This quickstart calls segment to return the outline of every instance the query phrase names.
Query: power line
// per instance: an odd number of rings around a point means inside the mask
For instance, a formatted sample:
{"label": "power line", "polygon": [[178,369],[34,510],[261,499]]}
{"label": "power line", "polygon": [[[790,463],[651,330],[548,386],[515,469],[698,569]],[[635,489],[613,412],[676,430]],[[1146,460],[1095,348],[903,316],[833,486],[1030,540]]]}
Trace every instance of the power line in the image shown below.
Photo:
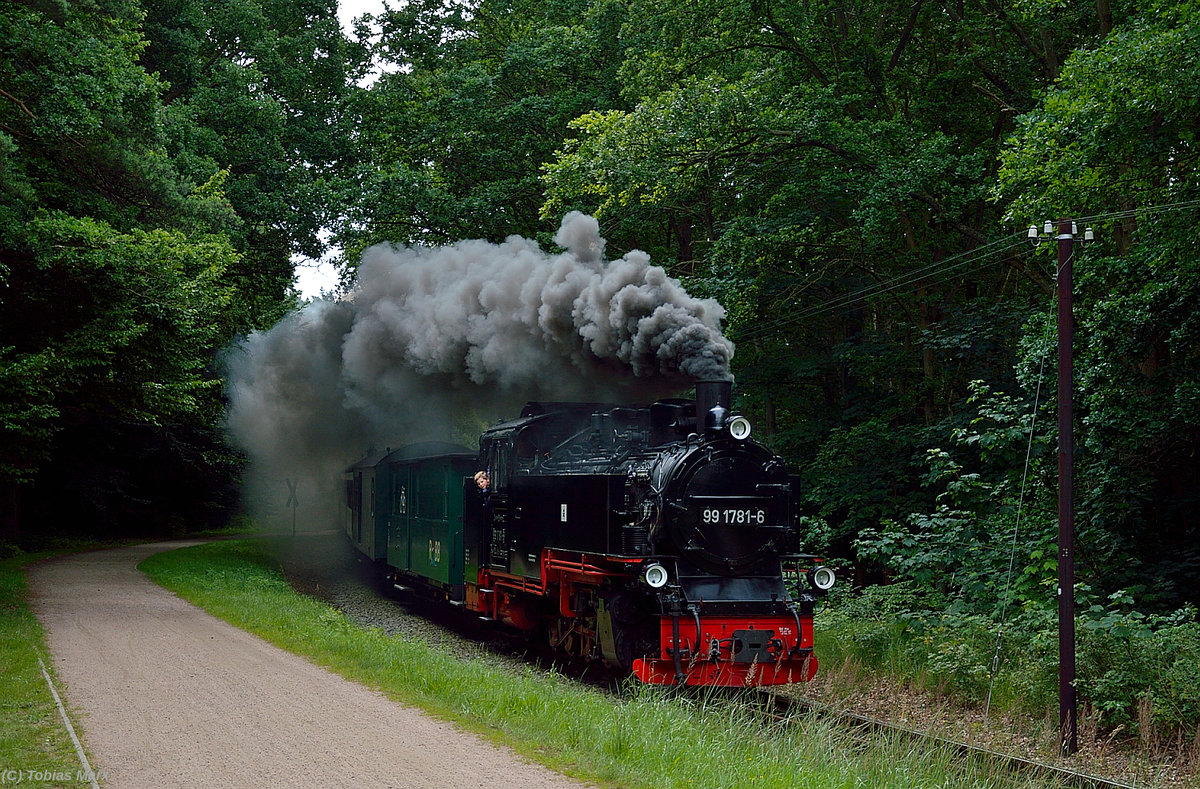
{"label": "power line", "polygon": [[[1025,232],[1017,232],[991,241],[981,246],[952,257],[893,277],[777,318],[760,322],[736,334],[734,340],[744,342],[759,339],[775,331],[808,319],[835,312],[903,287],[908,287],[930,281],[943,281],[951,275],[991,261],[994,256],[1008,251],[1026,241]],[[1177,211],[1200,207],[1200,199],[1166,204],[1138,207],[1077,218],[1077,223],[1094,223],[1131,218],[1138,216]]]}
{"label": "power line", "polygon": [[1079,217],[1075,219],[1076,223],[1099,222],[1111,220],[1131,218],[1141,215],[1149,215],[1166,212],[1179,211],[1190,208],[1200,207],[1200,199],[1157,205],[1136,207],[1092,216]]}
{"label": "power line", "polygon": [[772,331],[803,320],[839,310],[851,305],[905,286],[909,286],[939,278],[946,278],[950,274],[992,261],[996,255],[1021,244],[1025,239],[1022,233],[1004,237],[955,256],[896,276],[775,319],[759,323],[747,330],[739,333],[734,339],[741,341],[757,339]]}

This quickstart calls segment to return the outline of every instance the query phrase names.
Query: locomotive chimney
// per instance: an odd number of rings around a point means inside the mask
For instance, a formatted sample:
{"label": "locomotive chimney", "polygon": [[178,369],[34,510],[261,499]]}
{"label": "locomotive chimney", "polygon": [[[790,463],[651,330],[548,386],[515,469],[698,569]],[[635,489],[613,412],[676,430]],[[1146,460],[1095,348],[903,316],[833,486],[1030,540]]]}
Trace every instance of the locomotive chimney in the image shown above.
{"label": "locomotive chimney", "polygon": [[729,413],[731,406],[732,382],[723,380],[711,380],[709,381],[697,381],[696,386],[696,426],[698,431],[702,431],[714,426],[712,410],[717,407],[722,408],[725,415]]}

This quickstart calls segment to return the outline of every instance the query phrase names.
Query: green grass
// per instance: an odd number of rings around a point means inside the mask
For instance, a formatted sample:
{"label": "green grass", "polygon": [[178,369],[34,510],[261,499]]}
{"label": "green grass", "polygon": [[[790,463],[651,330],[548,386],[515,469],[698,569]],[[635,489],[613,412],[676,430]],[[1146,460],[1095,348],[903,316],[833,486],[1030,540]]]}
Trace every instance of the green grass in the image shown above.
{"label": "green grass", "polygon": [[811,717],[780,725],[763,719],[746,704],[720,693],[693,693],[631,685],[618,697],[585,688],[557,676],[532,669],[511,670],[450,657],[425,645],[356,626],[336,609],[292,591],[259,540],[208,544],[153,556],[140,566],[156,581],[225,620],[345,676],[512,748],[554,769],[609,787],[706,787],[765,786],[848,787],[1035,786],[983,760],[964,760],[948,752],[903,740],[876,737],[866,742],[848,742],[846,731]]}
{"label": "green grass", "polygon": [[[45,554],[21,554],[0,560],[0,781],[11,784],[7,771],[32,771],[67,774],[73,777],[81,767],[38,662],[46,653],[44,632],[28,606],[24,566]],[[47,670],[52,671],[51,663],[46,659]],[[36,785],[59,785],[40,783]]]}
{"label": "green grass", "polygon": [[836,665],[852,660],[875,675],[891,678],[937,695],[949,693],[960,701],[982,706],[990,692],[993,711],[1040,718],[1057,706],[1057,642],[1035,637],[1026,627],[1010,626],[1003,641],[999,670],[993,679],[991,668],[996,645],[996,624],[979,615],[929,611],[917,616],[910,609],[918,595],[909,584],[899,583],[855,592],[848,587],[831,594],[827,606],[816,619],[814,640],[819,644],[823,664]]}

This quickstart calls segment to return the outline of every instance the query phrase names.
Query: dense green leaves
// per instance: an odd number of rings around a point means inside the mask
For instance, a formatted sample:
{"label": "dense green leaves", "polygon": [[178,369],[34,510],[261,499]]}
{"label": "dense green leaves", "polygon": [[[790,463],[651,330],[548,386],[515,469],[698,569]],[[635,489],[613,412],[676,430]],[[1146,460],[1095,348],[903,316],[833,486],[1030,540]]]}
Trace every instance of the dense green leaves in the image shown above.
{"label": "dense green leaves", "polygon": [[[214,440],[220,402],[212,354],[232,335],[272,322],[288,308],[293,255],[319,256],[332,237],[352,278],[356,253],[373,242],[424,243],[546,235],[569,210],[598,216],[611,254],[642,247],[697,294],[718,298],[726,309],[741,407],[802,476],[806,529],[862,579],[899,581],[915,593],[911,619],[938,633],[1017,609],[1035,635],[1024,646],[1041,655],[1055,569],[1051,402],[1053,259],[1023,242],[1021,226],[1066,214],[1096,227],[1099,242],[1076,253],[1078,561],[1093,642],[1127,638],[1132,651],[1194,636],[1167,610],[1196,597],[1200,538],[1193,516],[1200,492],[1200,238],[1197,234],[1200,8],[1196,1],[927,3],[665,0],[422,0],[390,6],[349,41],[337,30],[332,0],[93,0],[77,3],[31,0],[0,8],[0,430],[0,476],[71,495],[116,518],[153,467],[172,470],[159,486],[199,499],[182,481],[228,482],[231,458]],[[1096,655],[1091,689],[1113,720],[1130,712],[1118,696],[1138,684]],[[108,467],[85,449],[95,435],[124,459]],[[944,664],[979,650],[962,642],[933,657]],[[374,83],[356,85],[372,61],[383,68]]]}
{"label": "dense green leaves", "polygon": [[208,361],[229,334],[220,321],[232,296],[222,280],[226,267],[237,258],[226,239],[219,236],[191,238],[179,232],[133,230],[125,235],[96,220],[72,218],[60,213],[44,213],[27,222],[20,246],[10,246],[10,253],[21,257],[8,279],[0,335],[8,339],[3,380],[11,395],[5,405],[21,416],[5,419],[4,471],[19,478],[29,476],[48,456],[51,419],[64,426],[99,419],[145,422],[211,420],[216,382]]}
{"label": "dense green leaves", "polygon": [[[228,170],[225,193],[243,221],[237,234],[240,243],[267,257],[295,252],[317,257],[324,249],[318,234],[339,215],[337,184],[355,157],[353,116],[347,106],[354,90],[348,81],[362,72],[366,51],[342,37],[332,0],[238,0],[216,3],[145,0],[147,46],[142,62],[147,70],[159,74],[168,86],[163,98],[169,155],[195,184],[203,183],[218,169]],[[278,249],[270,249],[276,234],[282,239]]]}
{"label": "dense green leaves", "polygon": [[138,27],[138,9],[135,3],[115,2],[102,7],[95,3],[45,5],[8,3],[0,11],[0,90],[0,151],[5,165],[0,170],[4,188],[0,195],[0,220],[11,227],[27,220],[34,205],[95,216],[122,228],[139,221],[161,221],[181,204],[181,194],[161,156],[157,99],[160,83],[136,63],[144,46]]}
{"label": "dense green leaves", "polygon": [[1193,514],[1200,468],[1195,460],[1200,424],[1194,385],[1200,372],[1200,343],[1196,317],[1200,302],[1199,239],[1194,219],[1200,193],[1195,142],[1200,123],[1200,104],[1193,87],[1200,73],[1200,6],[1195,3],[1152,3],[1093,49],[1077,51],[1064,63],[1060,79],[1039,108],[1023,116],[1000,173],[1000,193],[1011,198],[1014,213],[1054,210],[1096,214],[1100,243],[1082,251],[1077,262],[1079,354],[1078,397],[1083,415],[1077,474],[1086,491],[1080,496],[1083,548],[1097,583],[1113,588],[1148,576],[1160,579],[1155,596],[1191,595],[1196,570],[1200,565]]}
{"label": "dense green leaves", "polygon": [[[558,225],[538,220],[544,197],[538,171],[561,143],[569,121],[587,111],[612,105],[615,62],[605,60],[614,46],[612,16],[620,14],[619,4],[485,2],[469,9],[452,4],[411,3],[382,15],[379,55],[388,68],[361,103],[364,162],[357,176],[362,188],[340,237],[351,253],[377,241],[442,243],[477,236],[498,242],[513,232],[533,237]],[[580,17],[588,24],[573,24]]]}
{"label": "dense green leaves", "polygon": [[[1135,208],[1154,208],[1195,198],[1197,155],[1196,143],[1198,99],[1194,87],[1200,72],[1200,9],[1195,2],[1150,3],[1143,13],[1124,24],[1095,49],[1077,51],[1065,64],[1057,86],[1048,92],[1041,106],[1019,118],[1019,134],[1005,153],[1000,178],[1003,196],[1012,200],[1012,208],[1021,218],[1053,212],[1077,215],[1107,214]],[[1113,228],[1119,250],[1128,251],[1137,222],[1132,215]]]}
{"label": "dense green leaves", "polygon": [[331,4],[301,0],[213,5],[102,0],[6,3],[0,10],[0,497],[0,530],[13,531],[18,513],[46,528],[129,529],[206,524],[230,503],[236,462],[219,438],[222,398],[215,356],[236,334],[274,321],[288,307],[293,253],[320,253],[319,229],[332,223],[339,175],[352,161],[347,82],[365,57],[342,37]]}

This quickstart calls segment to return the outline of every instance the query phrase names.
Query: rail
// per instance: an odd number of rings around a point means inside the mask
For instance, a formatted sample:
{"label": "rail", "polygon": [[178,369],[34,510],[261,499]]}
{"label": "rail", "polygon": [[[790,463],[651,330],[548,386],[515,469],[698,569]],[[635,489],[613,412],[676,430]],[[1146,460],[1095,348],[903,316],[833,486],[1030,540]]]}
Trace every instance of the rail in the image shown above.
{"label": "rail", "polygon": [[861,714],[808,700],[785,696],[773,691],[763,691],[781,712],[766,711],[767,715],[782,722],[791,718],[793,706],[873,732],[886,732],[946,748],[963,756],[985,757],[1001,764],[1009,765],[1014,772],[1021,772],[1047,781],[1050,786],[1075,787],[1082,789],[1139,789],[1136,786],[1031,759],[962,742],[941,736],[897,725]]}

